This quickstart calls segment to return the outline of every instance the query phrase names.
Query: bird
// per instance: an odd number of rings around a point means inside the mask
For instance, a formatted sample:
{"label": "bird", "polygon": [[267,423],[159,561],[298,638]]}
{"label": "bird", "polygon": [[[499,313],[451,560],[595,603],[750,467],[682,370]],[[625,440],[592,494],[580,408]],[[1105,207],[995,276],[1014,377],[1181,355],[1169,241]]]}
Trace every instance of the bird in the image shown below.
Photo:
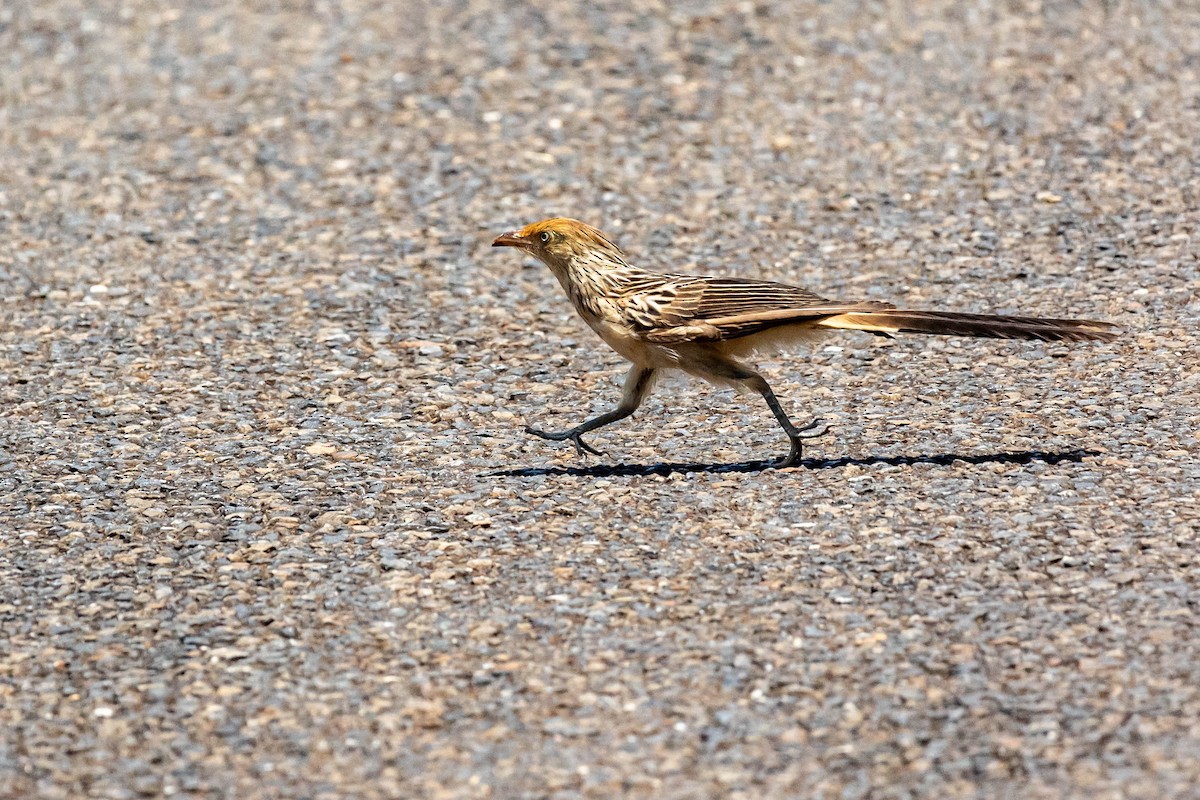
{"label": "bird", "polygon": [[653,272],[633,266],[612,239],[593,226],[575,219],[559,217],[539,221],[495,237],[492,247],[514,247],[541,261],[558,280],[578,315],[604,342],[632,364],[625,379],[621,399],[614,409],[560,432],[526,426],[525,432],[551,441],[571,441],[581,457],[604,454],[582,439],[585,434],[634,414],[664,371],[677,369],[715,384],[750,389],[761,395],[791,443],[788,455],[772,463],[779,468],[799,465],[805,440],[826,434],[828,426],[819,418],[799,427],[791,421],[765,378],[747,362],[747,357],[840,330],[862,331],[887,337],[906,333],[1049,341],[1112,341],[1120,332],[1116,326],[1100,321],[1007,316],[901,309],[888,302],[873,300],[846,302],[830,300],[804,288],[778,282],[738,277],[718,277]]}

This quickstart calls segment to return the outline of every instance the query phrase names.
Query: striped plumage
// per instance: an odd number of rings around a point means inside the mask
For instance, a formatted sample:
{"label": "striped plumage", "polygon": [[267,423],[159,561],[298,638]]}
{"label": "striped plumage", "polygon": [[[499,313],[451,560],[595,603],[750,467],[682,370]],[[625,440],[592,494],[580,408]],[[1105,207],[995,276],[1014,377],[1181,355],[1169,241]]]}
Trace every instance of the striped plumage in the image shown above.
{"label": "striped plumage", "polygon": [[781,464],[793,464],[799,458],[801,438],[809,438],[818,424],[799,430],[789,422],[762,376],[736,359],[748,352],[808,338],[837,329],[859,330],[885,336],[908,333],[1072,341],[1115,339],[1117,332],[1113,325],[1094,321],[1002,316],[896,309],[892,304],[878,301],[842,302],[827,299],[801,288],[773,282],[727,277],[706,277],[650,272],[630,265],[618,247],[599,230],[576,220],[555,217],[497,237],[493,246],[517,246],[544,262],[559,281],[581,317],[614,349],[633,363],[620,407],[561,434],[530,430],[549,439],[571,439],[579,449],[595,452],[582,441],[581,434],[633,413],[648,391],[657,369],[678,368],[711,381],[748,386],[762,393],[792,442],[791,454]]}

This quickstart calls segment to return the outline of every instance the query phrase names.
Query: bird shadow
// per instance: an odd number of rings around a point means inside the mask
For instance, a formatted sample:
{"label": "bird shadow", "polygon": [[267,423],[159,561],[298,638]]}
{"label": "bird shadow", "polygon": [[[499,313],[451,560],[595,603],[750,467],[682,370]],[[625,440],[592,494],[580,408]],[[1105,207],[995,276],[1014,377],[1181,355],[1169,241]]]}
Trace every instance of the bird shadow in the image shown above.
{"label": "bird shadow", "polygon": [[[1065,462],[1081,463],[1086,457],[1101,455],[1097,451],[1078,449],[1064,452],[1025,451],[973,454],[947,453],[923,455],[876,456],[862,458],[844,457],[833,459],[804,458],[794,467],[812,470],[876,465],[909,466],[920,464],[947,466],[957,461],[973,464],[1029,464],[1035,462],[1054,464]],[[756,473],[780,469],[772,460],[753,460],[743,462],[721,463],[670,463],[597,465],[573,467],[533,467],[508,469],[484,473],[484,477],[529,477],[554,476],[594,477],[598,478],[701,473],[713,474]]]}

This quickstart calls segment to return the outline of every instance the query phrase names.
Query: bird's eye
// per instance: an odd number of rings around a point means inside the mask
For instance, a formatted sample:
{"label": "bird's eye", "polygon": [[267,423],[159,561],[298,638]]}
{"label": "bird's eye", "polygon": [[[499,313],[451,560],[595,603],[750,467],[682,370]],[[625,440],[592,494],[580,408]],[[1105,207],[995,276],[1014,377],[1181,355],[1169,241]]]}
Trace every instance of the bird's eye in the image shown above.
{"label": "bird's eye", "polygon": [[549,242],[551,238],[551,234],[547,231],[543,231],[538,236],[539,240],[544,244]]}

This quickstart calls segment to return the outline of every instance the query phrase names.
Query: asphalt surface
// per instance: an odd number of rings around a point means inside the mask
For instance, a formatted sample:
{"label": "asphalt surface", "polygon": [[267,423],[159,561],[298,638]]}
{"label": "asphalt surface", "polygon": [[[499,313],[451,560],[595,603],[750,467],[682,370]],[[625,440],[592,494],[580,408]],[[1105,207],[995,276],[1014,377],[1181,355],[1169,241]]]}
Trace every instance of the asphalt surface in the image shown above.
{"label": "asphalt surface", "polygon": [[[1197,639],[1200,353],[1197,249],[1200,9],[1190,2],[614,3],[194,2],[22,0],[0,4],[0,793],[2,798],[871,797],[1200,797],[1200,644]],[[564,428],[615,403],[624,366],[573,316],[552,276],[514,251],[488,248],[494,234],[554,214],[599,225],[642,267],[784,279],[835,297],[888,299],[908,306],[1109,320],[1126,331],[1114,344],[1057,345],[849,334],[758,362],[797,421],[820,415],[834,425],[792,470],[768,468],[787,444],[760,399],[679,379],[664,383],[635,417],[591,437],[603,459],[525,435],[523,425]]]}

